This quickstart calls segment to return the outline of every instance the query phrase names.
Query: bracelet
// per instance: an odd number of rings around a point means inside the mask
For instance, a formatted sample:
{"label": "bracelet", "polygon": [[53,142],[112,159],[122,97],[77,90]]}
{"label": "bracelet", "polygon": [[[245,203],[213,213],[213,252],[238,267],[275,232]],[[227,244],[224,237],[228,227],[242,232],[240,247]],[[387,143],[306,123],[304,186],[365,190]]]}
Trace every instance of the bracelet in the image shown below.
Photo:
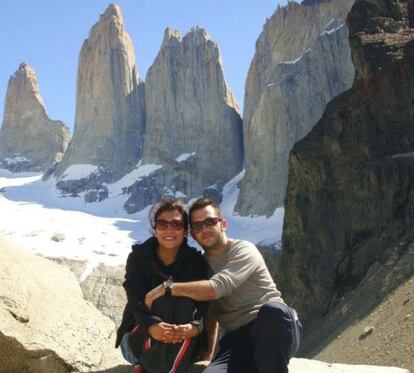
{"label": "bracelet", "polygon": [[201,320],[194,320],[190,322],[192,325],[196,326],[198,330],[198,334],[201,334],[204,328],[203,323],[203,321]]}

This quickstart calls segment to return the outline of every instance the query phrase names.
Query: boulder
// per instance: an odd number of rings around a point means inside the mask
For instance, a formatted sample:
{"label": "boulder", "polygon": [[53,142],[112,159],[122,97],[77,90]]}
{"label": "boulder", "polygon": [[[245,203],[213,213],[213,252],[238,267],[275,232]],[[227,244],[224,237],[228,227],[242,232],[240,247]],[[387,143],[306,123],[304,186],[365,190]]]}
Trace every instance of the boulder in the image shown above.
{"label": "boulder", "polygon": [[98,311],[91,303],[84,300],[80,287],[74,275],[66,268],[49,260],[14,247],[2,240],[0,240],[0,362],[1,370],[5,372],[23,371],[41,373],[48,373],[80,371],[97,371],[112,368],[124,363],[119,351],[114,349],[115,334],[113,322]]}
{"label": "boulder", "polygon": [[93,303],[97,309],[112,320],[116,326],[120,326],[122,319],[123,311],[127,301],[125,291],[122,285],[124,280],[125,272],[125,266],[111,267],[100,264],[81,283],[82,292],[85,298]]}

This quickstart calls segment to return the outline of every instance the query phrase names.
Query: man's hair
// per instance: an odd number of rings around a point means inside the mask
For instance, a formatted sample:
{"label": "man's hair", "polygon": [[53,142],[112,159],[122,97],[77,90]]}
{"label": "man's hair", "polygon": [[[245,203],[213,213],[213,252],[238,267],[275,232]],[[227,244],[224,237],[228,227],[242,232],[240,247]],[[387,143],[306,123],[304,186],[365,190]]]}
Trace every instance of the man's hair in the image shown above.
{"label": "man's hair", "polygon": [[222,218],[222,213],[220,208],[218,204],[213,200],[209,199],[210,198],[201,197],[196,200],[191,206],[188,214],[190,222],[190,227],[191,225],[191,217],[193,212],[200,209],[204,208],[208,206],[212,206],[216,211],[218,215],[218,217]]}
{"label": "man's hair", "polygon": [[184,225],[184,229],[188,229],[188,215],[185,209],[184,204],[178,199],[162,199],[155,203],[151,208],[149,212],[149,218],[151,227],[155,230],[156,223],[158,218],[163,212],[168,211],[177,211],[181,215]]}

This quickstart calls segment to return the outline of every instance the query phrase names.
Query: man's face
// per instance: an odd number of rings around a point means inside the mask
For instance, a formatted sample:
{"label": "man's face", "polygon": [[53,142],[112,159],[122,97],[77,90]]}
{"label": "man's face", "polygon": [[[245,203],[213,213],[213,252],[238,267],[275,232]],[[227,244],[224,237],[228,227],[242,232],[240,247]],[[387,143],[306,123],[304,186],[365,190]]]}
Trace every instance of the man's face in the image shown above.
{"label": "man's face", "polygon": [[226,235],[224,234],[227,227],[227,222],[221,218],[213,206],[207,206],[205,207],[194,211],[191,216],[191,233],[193,237],[207,253],[212,250],[220,248],[225,242]]}

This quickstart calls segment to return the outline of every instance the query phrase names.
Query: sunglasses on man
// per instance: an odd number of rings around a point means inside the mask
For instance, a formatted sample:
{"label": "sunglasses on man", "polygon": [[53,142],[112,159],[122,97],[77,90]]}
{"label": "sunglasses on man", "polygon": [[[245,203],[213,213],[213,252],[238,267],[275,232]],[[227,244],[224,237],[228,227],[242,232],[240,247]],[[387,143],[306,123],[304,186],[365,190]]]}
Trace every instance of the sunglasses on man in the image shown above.
{"label": "sunglasses on man", "polygon": [[218,222],[222,221],[222,219],[217,217],[209,217],[202,221],[198,222],[193,222],[191,223],[191,227],[193,231],[198,232],[202,231],[204,227],[208,229],[214,227]]}

